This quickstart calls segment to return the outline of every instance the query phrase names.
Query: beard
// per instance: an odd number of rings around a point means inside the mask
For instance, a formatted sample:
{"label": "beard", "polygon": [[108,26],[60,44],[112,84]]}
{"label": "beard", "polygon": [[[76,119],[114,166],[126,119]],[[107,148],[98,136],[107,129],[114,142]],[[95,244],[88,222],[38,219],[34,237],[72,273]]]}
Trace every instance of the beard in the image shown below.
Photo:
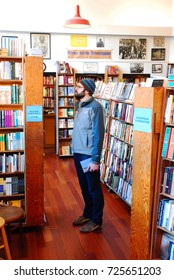
{"label": "beard", "polygon": [[85,95],[85,89],[83,92],[79,93],[75,92],[75,94],[74,94],[76,99],[78,100],[82,99]]}

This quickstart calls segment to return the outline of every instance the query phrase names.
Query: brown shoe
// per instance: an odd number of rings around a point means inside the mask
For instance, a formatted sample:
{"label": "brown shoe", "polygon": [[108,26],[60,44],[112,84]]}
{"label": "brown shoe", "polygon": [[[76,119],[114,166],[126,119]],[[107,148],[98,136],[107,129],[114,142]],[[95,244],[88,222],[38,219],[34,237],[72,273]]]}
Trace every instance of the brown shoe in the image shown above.
{"label": "brown shoe", "polygon": [[90,220],[87,224],[81,227],[80,228],[80,232],[86,233],[91,232],[101,227],[102,226],[91,221]]}
{"label": "brown shoe", "polygon": [[76,226],[76,225],[80,225],[84,224],[84,223],[89,221],[89,218],[82,216],[80,216],[80,217],[73,221],[73,225]]}

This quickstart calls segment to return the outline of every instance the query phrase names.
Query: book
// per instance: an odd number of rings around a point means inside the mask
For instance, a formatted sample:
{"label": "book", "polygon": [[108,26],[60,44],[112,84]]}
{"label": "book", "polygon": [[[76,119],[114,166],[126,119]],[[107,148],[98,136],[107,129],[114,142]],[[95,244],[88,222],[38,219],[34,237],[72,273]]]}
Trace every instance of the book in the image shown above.
{"label": "book", "polygon": [[168,249],[168,260],[174,260],[174,241],[170,241]]}
{"label": "book", "polygon": [[160,247],[160,257],[165,260],[167,260],[169,256],[169,248],[170,250],[169,246],[171,241],[173,242],[174,240],[174,236],[171,235],[167,233],[163,233],[163,234]]}
{"label": "book", "polygon": [[165,113],[164,120],[166,123],[173,122],[173,118],[174,104],[174,100],[173,95],[169,95],[167,99],[167,101]]}
{"label": "book", "polygon": [[170,136],[171,131],[171,127],[166,127],[165,131],[163,144],[162,151],[162,157],[166,157],[167,155],[168,147]]}
{"label": "book", "polygon": [[92,157],[91,157],[89,158],[88,158],[84,160],[80,161],[80,163],[82,167],[84,173],[88,172],[88,167],[91,162]]}
{"label": "book", "polygon": [[167,154],[167,158],[172,159],[174,158],[173,156],[174,152],[174,128],[171,128],[171,131],[169,141]]}

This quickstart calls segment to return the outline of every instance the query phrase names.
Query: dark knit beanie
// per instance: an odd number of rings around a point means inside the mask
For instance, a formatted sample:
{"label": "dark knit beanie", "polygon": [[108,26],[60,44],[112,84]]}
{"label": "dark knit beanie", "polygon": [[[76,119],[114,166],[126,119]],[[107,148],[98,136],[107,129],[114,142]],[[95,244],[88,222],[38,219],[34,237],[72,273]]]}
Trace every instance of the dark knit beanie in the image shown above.
{"label": "dark knit beanie", "polygon": [[94,92],[96,87],[95,82],[91,79],[82,79],[80,82],[89,93],[91,96],[92,96]]}

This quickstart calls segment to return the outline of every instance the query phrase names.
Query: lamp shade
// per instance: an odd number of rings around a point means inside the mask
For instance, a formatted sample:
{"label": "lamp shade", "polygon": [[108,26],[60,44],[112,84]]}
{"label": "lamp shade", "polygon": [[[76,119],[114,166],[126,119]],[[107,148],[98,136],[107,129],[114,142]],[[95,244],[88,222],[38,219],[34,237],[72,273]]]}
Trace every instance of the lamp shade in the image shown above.
{"label": "lamp shade", "polygon": [[91,26],[88,20],[84,19],[80,16],[80,9],[79,5],[76,5],[76,13],[74,17],[70,19],[65,22],[64,27],[69,28],[87,28],[91,27]]}

